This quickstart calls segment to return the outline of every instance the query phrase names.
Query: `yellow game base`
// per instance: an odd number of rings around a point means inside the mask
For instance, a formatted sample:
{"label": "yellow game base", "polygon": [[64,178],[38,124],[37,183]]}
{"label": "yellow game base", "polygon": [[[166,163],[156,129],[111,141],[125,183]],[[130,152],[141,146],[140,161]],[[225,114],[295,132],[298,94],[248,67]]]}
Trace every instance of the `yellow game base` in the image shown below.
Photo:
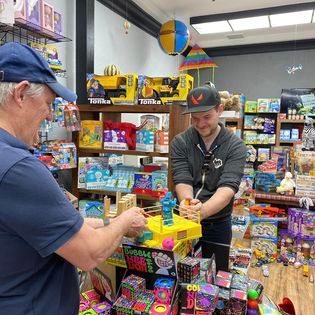
{"label": "yellow game base", "polygon": [[153,234],[153,239],[143,243],[147,246],[155,245],[154,247],[160,246],[165,238],[173,238],[175,243],[178,241],[191,240],[200,238],[202,234],[201,226],[200,224],[179,216],[174,214],[173,216],[174,224],[170,226],[163,225],[163,220],[160,214],[156,216],[148,218],[148,225],[147,223],[148,228]]}

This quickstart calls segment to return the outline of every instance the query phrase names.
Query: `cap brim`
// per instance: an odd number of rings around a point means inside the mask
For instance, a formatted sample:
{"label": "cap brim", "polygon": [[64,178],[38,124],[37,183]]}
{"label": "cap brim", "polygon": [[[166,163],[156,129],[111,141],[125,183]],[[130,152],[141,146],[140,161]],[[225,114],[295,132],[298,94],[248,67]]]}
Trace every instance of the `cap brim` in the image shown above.
{"label": "cap brim", "polygon": [[51,83],[46,83],[49,88],[55,92],[57,96],[61,97],[67,101],[70,102],[75,102],[77,98],[77,95],[73,92],[59,83],[57,82],[49,82]]}
{"label": "cap brim", "polygon": [[212,109],[217,105],[213,105],[211,106],[207,106],[195,107],[187,109],[183,112],[182,113],[183,115],[186,114],[201,112],[205,112],[210,110]]}

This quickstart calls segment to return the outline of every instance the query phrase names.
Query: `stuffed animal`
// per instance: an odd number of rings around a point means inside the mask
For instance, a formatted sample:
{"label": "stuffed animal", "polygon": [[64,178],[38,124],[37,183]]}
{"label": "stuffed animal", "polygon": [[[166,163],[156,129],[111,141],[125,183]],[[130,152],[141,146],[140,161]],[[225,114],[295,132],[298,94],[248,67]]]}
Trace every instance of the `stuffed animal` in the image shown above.
{"label": "stuffed animal", "polygon": [[247,152],[246,155],[246,161],[249,162],[255,162],[256,158],[256,149],[251,145],[246,145]]}
{"label": "stuffed animal", "polygon": [[223,104],[225,112],[226,111],[234,111],[239,112],[240,108],[240,96],[238,95],[232,95],[227,91],[219,91],[219,93],[221,97],[221,103]]}
{"label": "stuffed animal", "polygon": [[281,181],[280,186],[276,187],[276,192],[282,194],[286,193],[290,194],[294,192],[295,184],[294,180],[291,178],[293,177],[291,172],[286,172],[285,174],[285,178]]}

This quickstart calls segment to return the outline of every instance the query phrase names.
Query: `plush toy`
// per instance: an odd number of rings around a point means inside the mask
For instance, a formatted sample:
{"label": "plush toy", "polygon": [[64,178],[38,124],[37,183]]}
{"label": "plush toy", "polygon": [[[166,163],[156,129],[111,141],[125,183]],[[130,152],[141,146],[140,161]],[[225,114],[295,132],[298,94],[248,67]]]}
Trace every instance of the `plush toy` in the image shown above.
{"label": "plush toy", "polygon": [[291,178],[293,177],[291,172],[286,172],[285,174],[285,178],[281,181],[280,186],[279,185],[276,189],[276,192],[281,194],[288,193],[288,194],[293,193],[295,187],[295,183],[293,179]]}
{"label": "plush toy", "polygon": [[263,130],[264,129],[264,125],[265,119],[261,117],[257,117],[253,119],[254,123],[254,127],[253,129]]}
{"label": "plush toy", "polygon": [[221,103],[223,104],[225,112],[226,111],[234,111],[239,112],[240,108],[240,99],[239,95],[232,95],[227,91],[219,91],[219,93],[221,97]]}
{"label": "plush toy", "polygon": [[314,146],[315,140],[315,131],[313,123],[313,119],[309,117],[306,117],[305,119],[303,132],[302,133],[302,141],[303,149],[301,150],[309,151],[313,151],[315,148],[315,144]]}

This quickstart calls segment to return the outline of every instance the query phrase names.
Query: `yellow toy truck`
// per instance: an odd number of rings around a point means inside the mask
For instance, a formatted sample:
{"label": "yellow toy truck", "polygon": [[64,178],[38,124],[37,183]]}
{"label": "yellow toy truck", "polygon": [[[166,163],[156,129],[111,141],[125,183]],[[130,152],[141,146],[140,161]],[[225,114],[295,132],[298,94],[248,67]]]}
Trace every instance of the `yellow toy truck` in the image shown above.
{"label": "yellow toy truck", "polygon": [[114,104],[134,104],[136,99],[136,94],[138,82],[138,78],[136,74],[131,74],[121,75],[119,74],[111,76],[97,75],[93,74],[92,76],[88,77],[87,86],[88,99],[91,104],[110,104],[111,102]]}
{"label": "yellow toy truck", "polygon": [[139,76],[138,95],[139,104],[158,104],[162,102],[163,104],[170,103],[179,103],[183,104],[186,100],[187,96],[189,92],[193,87],[193,77],[187,74],[181,74],[177,77],[170,76],[168,77],[149,77],[141,75]]}

